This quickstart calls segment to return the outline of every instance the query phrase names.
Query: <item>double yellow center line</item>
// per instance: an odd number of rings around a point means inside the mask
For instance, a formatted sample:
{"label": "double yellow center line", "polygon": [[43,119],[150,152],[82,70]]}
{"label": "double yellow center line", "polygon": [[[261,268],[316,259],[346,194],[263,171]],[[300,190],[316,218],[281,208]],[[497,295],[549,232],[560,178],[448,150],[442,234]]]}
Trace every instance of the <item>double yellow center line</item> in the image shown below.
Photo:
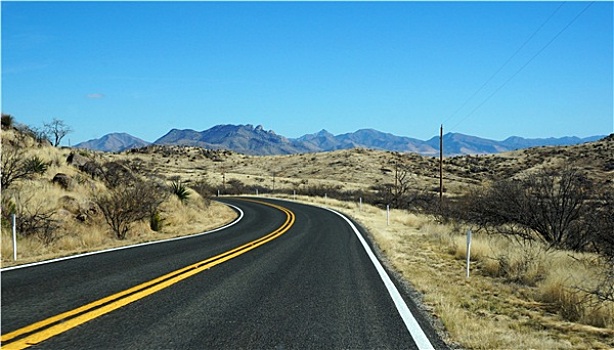
{"label": "double yellow center line", "polygon": [[257,203],[267,205],[278,209],[286,214],[286,221],[274,231],[264,236],[223,253],[185,267],[125,290],[87,304],[78,308],[51,317],[0,336],[2,349],[22,349],[37,344],[87,322],[159,291],[210,268],[241,255],[277,238],[289,230],[295,222],[295,217],[294,213],[283,207],[266,202],[252,201]]}

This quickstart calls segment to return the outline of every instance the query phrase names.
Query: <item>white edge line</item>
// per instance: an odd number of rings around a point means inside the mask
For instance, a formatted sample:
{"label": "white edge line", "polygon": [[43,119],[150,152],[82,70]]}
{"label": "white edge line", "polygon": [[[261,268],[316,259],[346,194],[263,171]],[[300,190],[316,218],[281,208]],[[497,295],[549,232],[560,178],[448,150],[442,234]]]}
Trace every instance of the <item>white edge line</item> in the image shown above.
{"label": "white edge line", "polygon": [[0,272],[2,272],[24,268],[40,265],[48,264],[66,260],[74,259],[92,255],[101,254],[116,251],[150,245],[185,239],[206,235],[225,229],[234,225],[243,219],[244,213],[239,207],[226,203],[223,204],[233,208],[239,212],[239,217],[230,223],[212,230],[190,235],[171,238],[155,241],[146,242],[132,245],[113,248],[74,255],[53,259],[36,262],[8,267],[0,269]]}
{"label": "white edge line", "polygon": [[344,219],[353,230],[380,276],[390,295],[397,309],[418,349],[423,350],[436,350],[413,315],[381,263],[377,258],[364,238],[352,221],[347,218],[344,214],[324,206],[313,204],[302,203],[287,199],[281,198],[272,198],[276,200],[285,201],[305,205],[309,205],[330,211]]}
{"label": "white edge line", "polygon": [[422,350],[429,350],[434,348],[430,341],[418,323],[400,294],[398,290],[385,270],[380,262],[375,255],[370,247],[351,220],[350,220],[343,214],[329,208],[321,207],[338,215],[346,221],[355,233],[379,274],[385,285],[399,313],[418,348]]}

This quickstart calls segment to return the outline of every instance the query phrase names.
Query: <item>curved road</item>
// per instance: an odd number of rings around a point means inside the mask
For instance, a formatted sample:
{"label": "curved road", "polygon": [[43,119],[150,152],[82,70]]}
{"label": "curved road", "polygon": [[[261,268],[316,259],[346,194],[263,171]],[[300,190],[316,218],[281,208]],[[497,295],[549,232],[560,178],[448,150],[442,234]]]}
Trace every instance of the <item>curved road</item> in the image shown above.
{"label": "curved road", "polygon": [[[2,301],[2,349],[22,348],[31,344],[34,349],[288,349],[405,349],[446,346],[418,316],[428,338],[414,340],[402,314],[349,222],[337,214],[322,208],[294,203],[260,199],[256,201],[228,198],[220,201],[239,207],[244,214],[242,219],[226,229],[200,236],[103,253],[23,268],[3,270],[1,274]],[[413,308],[408,296],[401,291],[400,304],[405,300]]]}

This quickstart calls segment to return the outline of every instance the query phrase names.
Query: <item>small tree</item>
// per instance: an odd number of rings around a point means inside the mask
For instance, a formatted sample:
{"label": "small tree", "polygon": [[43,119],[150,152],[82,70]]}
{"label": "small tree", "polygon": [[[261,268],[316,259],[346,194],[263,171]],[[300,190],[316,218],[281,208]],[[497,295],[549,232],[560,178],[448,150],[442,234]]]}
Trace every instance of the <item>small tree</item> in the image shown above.
{"label": "small tree", "polygon": [[407,196],[410,190],[412,182],[411,176],[409,171],[405,168],[399,166],[398,161],[395,161],[394,180],[394,185],[392,188],[392,203],[393,207],[397,208],[401,208],[405,207],[409,203],[403,203],[408,200]]}
{"label": "small tree", "polygon": [[114,188],[106,194],[99,194],[94,196],[96,202],[100,208],[107,222],[113,231],[116,237],[121,240],[125,239],[127,234],[134,223],[141,220],[148,219],[155,215],[159,206],[166,198],[164,191],[158,191],[158,188],[153,184],[142,181],[138,181],[128,185],[121,185]]}
{"label": "small tree", "polygon": [[53,141],[53,146],[58,147],[61,141],[67,134],[72,132],[73,130],[61,120],[55,118],[49,123],[44,123],[44,130],[45,134],[47,134],[49,139]]}
{"label": "small tree", "polygon": [[590,243],[589,229],[586,223],[586,218],[589,207],[588,202],[592,187],[590,181],[579,171],[569,168],[558,173],[553,171],[543,171],[533,174],[522,180],[507,180],[496,182],[482,199],[484,204],[472,207],[479,210],[481,215],[470,215],[476,217],[481,217],[480,224],[495,227],[502,233],[528,239],[537,238],[547,243],[550,247],[580,250]]}

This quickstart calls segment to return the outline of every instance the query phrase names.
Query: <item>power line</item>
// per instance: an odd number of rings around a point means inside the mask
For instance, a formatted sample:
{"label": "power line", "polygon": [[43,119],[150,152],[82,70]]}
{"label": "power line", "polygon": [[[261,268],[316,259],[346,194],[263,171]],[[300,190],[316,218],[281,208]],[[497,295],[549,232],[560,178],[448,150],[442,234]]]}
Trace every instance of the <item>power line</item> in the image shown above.
{"label": "power line", "polygon": [[474,113],[487,102],[516,76],[521,72],[539,55],[547,48],[566,30],[591,6],[593,5],[595,1],[592,1],[559,31],[554,37],[539,50],[524,64],[513,74],[504,82],[470,112],[464,117],[455,125],[450,129],[454,129],[462,123]]}
{"label": "power line", "polygon": [[482,91],[487,84],[505,67],[506,67],[509,62],[526,46],[528,42],[532,40],[535,35],[549,22],[565,3],[566,2],[562,2],[538,28],[532,32],[532,33],[520,46],[489,78],[468,98],[464,102],[457,110],[444,121],[444,124],[454,117],[457,113],[465,107],[478,93]]}

